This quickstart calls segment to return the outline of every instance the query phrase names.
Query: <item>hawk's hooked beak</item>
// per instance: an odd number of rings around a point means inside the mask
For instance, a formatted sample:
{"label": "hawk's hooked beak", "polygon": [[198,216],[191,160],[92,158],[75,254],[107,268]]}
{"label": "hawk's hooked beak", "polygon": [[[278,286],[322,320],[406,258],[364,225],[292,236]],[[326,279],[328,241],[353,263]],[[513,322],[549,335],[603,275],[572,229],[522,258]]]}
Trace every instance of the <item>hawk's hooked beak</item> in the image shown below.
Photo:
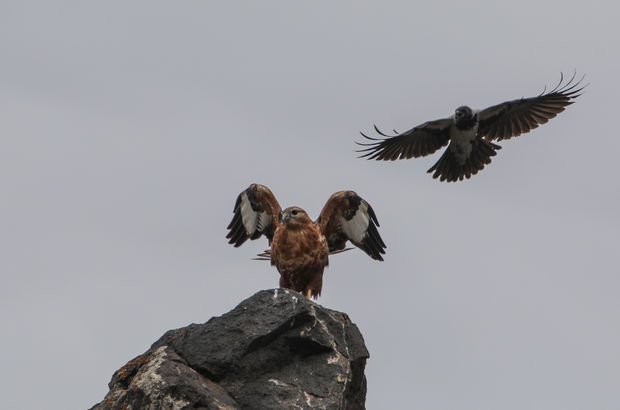
{"label": "hawk's hooked beak", "polygon": [[281,215],[281,221],[284,223],[288,222],[288,219],[289,221],[291,217],[289,213],[283,212]]}

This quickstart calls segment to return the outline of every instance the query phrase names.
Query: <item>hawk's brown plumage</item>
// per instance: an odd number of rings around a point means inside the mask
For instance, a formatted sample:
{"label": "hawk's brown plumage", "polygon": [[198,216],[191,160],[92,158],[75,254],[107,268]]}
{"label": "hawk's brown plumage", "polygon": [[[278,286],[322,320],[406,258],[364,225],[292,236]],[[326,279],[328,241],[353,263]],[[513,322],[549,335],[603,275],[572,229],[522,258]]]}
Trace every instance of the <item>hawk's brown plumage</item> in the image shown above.
{"label": "hawk's brown plumage", "polygon": [[252,184],[238,196],[234,209],[234,216],[227,228],[229,242],[238,248],[248,239],[257,239],[263,234],[269,239],[270,250],[258,256],[268,257],[280,272],[280,286],[301,292],[308,297],[317,298],[321,293],[323,272],[328,263],[328,255],[346,250],[346,242],[350,241],[374,259],[382,261],[386,246],[376,229],[379,224],[373,209],[368,203],[353,191],[340,191],[333,194],[328,200],[316,221],[312,221],[303,209],[295,206],[287,208],[283,211],[269,188],[259,184]]}

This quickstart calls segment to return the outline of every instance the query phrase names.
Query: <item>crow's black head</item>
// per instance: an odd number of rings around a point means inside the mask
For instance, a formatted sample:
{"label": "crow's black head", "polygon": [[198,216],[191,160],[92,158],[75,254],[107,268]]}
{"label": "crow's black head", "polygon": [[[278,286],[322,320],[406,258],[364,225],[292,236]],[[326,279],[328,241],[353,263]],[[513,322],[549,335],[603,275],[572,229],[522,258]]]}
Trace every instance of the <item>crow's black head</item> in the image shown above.
{"label": "crow's black head", "polygon": [[461,106],[456,109],[454,117],[457,128],[464,130],[471,129],[475,125],[476,121],[476,117],[473,112],[471,108],[467,106]]}

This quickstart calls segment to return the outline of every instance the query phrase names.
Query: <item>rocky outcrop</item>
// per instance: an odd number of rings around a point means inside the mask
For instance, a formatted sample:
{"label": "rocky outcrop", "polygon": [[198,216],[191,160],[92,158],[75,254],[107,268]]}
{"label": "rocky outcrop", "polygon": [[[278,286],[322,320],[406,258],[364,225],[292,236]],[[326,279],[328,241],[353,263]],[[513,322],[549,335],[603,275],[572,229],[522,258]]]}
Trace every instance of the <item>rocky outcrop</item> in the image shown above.
{"label": "rocky outcrop", "polygon": [[231,311],[204,324],[195,324],[167,332],[143,354],[130,361],[114,374],[109,384],[110,390],[102,402],[91,409],[310,409],[364,409],[366,386],[364,368],[368,354],[361,333],[345,314],[324,308],[294,291],[283,289],[261,291],[244,301]]}

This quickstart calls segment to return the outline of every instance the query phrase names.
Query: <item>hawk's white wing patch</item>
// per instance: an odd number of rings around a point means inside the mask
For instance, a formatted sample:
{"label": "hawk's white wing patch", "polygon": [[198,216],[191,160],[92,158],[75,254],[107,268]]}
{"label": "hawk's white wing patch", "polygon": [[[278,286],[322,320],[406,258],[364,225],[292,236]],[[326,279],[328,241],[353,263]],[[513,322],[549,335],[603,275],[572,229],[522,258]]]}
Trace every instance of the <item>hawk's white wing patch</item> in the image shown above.
{"label": "hawk's white wing patch", "polygon": [[369,223],[368,206],[366,202],[362,201],[359,207],[351,219],[349,220],[341,216],[338,217],[343,231],[350,240],[355,244],[359,246],[363,241],[367,234]]}
{"label": "hawk's white wing patch", "polygon": [[253,184],[244,191],[239,194],[235,203],[233,218],[227,228],[231,231],[226,236],[231,240],[228,242],[238,247],[248,239],[256,239],[264,234],[271,241],[275,229],[276,219],[280,212],[280,207],[272,192],[265,186],[257,184]]}

